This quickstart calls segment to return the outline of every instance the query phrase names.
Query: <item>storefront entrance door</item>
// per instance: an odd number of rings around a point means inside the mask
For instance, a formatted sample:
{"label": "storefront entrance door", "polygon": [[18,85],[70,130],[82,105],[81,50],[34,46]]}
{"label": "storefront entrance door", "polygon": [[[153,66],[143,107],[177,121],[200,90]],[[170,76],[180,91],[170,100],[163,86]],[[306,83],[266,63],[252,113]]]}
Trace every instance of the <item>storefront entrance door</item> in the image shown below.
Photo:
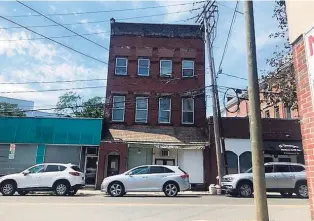
{"label": "storefront entrance door", "polygon": [[111,176],[120,174],[119,173],[120,165],[120,155],[110,155],[112,154],[108,155],[108,159],[107,172],[107,176]]}
{"label": "storefront entrance door", "polygon": [[86,158],[85,171],[85,184],[88,186],[94,186],[96,183],[97,165],[98,156],[88,156],[87,154]]}

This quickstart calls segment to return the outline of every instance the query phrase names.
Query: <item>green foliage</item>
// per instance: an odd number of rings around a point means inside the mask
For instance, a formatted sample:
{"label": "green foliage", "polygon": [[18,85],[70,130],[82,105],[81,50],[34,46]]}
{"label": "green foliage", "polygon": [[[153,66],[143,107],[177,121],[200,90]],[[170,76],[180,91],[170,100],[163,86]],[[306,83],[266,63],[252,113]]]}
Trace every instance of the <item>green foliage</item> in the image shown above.
{"label": "green foliage", "polygon": [[15,116],[22,117],[26,116],[24,112],[19,108],[17,104],[12,104],[4,102],[0,102],[0,116]]}

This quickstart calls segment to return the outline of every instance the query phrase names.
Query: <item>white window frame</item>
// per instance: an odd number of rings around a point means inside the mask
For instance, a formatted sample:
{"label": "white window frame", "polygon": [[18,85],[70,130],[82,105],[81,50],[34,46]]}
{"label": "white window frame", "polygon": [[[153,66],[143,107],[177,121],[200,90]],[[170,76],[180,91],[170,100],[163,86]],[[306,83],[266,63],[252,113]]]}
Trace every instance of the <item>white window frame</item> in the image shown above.
{"label": "white window frame", "polygon": [[[158,123],[163,124],[169,124],[171,121],[171,98],[169,97],[160,97],[159,100],[158,115]],[[169,105],[169,109],[167,110],[162,110],[164,111],[168,111],[169,113],[169,121],[167,122],[163,121],[165,122],[160,122],[159,116],[160,117],[161,108],[160,101],[162,99],[168,99],[170,100]]]}
{"label": "white window frame", "polygon": [[[173,69],[172,60],[165,59],[161,59],[163,60],[160,60],[159,64],[160,62],[160,74],[158,74],[162,77],[167,77],[172,76]],[[161,71],[162,69],[162,65],[161,67],[162,62],[164,62],[165,61],[169,62],[170,60],[171,64],[171,73],[167,75],[162,75]]]}
{"label": "white window frame", "polygon": [[[114,95],[113,98],[112,113],[111,120],[114,122],[124,122],[125,118],[125,99],[126,97],[122,95]],[[113,117],[114,110],[121,110],[123,109],[123,119],[121,120],[114,120]],[[114,106],[115,102],[115,98],[118,97],[123,97],[124,102],[123,103],[123,108],[116,108]]]}
{"label": "white window frame", "polygon": [[[123,76],[128,75],[128,59],[125,57],[116,57],[115,66],[115,75],[119,75]],[[126,61],[126,66],[117,66],[118,62],[116,61],[119,59],[125,59]],[[126,70],[125,74],[121,74],[117,73],[117,67],[125,67],[126,69]]]}
{"label": "white window frame", "polygon": [[[150,59],[146,58],[139,58],[138,61],[138,74],[137,72],[138,76],[149,76],[150,74]],[[148,71],[147,75],[141,74],[140,73],[140,64],[139,66],[140,60],[147,61],[148,61]]]}
{"label": "white window frame", "polygon": [[[148,97],[136,97],[136,103],[135,118],[135,122],[140,123],[147,123],[148,117]],[[146,117],[145,122],[141,121],[139,121],[136,119],[137,113],[138,110],[142,110],[140,111],[146,110],[147,114],[146,112]],[[137,104],[137,100],[141,100],[139,99],[145,99],[146,101],[146,109],[138,109]]]}
{"label": "white window frame", "polygon": [[[189,78],[194,77],[195,72],[194,69],[195,65],[194,67],[195,62],[192,60],[182,60],[182,65],[181,63],[182,67],[182,77],[185,78]],[[184,68],[184,67],[183,63],[186,61],[189,62],[193,62],[193,68],[192,69],[193,69],[193,73],[192,76],[184,76],[184,70],[186,69],[187,70],[191,70],[190,68]]]}
{"label": "white window frame", "polygon": [[[181,115],[182,115],[181,119],[181,123],[184,124],[194,124],[195,112],[195,102],[193,98],[182,98],[182,106]],[[185,111],[184,108],[184,100],[192,100],[193,102],[192,101],[193,106],[193,110],[191,111]],[[193,114],[193,122],[186,122],[182,121],[184,120],[184,113],[190,113],[192,112]]]}

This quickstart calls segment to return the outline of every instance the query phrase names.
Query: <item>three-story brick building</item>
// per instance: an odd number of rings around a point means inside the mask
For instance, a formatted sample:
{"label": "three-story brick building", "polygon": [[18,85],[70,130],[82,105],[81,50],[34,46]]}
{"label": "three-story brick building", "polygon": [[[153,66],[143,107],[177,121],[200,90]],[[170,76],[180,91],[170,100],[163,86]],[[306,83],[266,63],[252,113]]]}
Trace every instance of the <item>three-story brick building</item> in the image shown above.
{"label": "three-story brick building", "polygon": [[111,24],[111,34],[106,97],[108,101],[105,112],[110,128],[103,137],[99,153],[98,172],[98,186],[104,177],[119,173],[139,165],[150,164],[178,165],[190,173],[190,182],[197,184],[204,183],[203,158],[203,150],[206,144],[202,127],[206,118],[205,97],[204,93],[205,83],[205,52],[203,38],[203,33],[199,26],[195,25],[148,24],[138,23],[118,23],[113,20]]}

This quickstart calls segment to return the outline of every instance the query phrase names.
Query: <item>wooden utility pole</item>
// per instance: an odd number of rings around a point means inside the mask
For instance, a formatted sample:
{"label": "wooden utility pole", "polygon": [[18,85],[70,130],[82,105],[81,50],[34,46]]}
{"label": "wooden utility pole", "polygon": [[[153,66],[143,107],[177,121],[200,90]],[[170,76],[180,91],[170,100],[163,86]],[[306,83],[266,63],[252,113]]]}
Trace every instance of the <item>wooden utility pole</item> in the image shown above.
{"label": "wooden utility pole", "polygon": [[[212,49],[211,44],[211,28],[212,28],[209,22],[209,17],[214,15],[211,11],[212,8],[211,5],[208,10],[206,6],[204,7],[203,16],[203,24],[205,31],[205,42],[208,54],[208,58],[209,70],[211,82],[211,92],[213,111],[214,136],[215,138],[216,153],[217,165],[219,185],[221,185],[221,180],[223,175],[222,160],[221,149],[219,124],[217,112],[217,99],[215,91],[216,89],[215,77],[215,73],[213,67]],[[207,5],[208,5],[212,2],[211,1],[207,1]]]}
{"label": "wooden utility pole", "polygon": [[267,201],[265,180],[264,157],[263,151],[262,130],[261,118],[259,89],[257,68],[256,51],[255,31],[254,24],[253,2],[251,0],[243,1],[244,7],[245,25],[247,52],[248,83],[249,107],[250,136],[251,141],[253,174],[254,197],[256,209],[256,215],[257,221],[269,221]]}

